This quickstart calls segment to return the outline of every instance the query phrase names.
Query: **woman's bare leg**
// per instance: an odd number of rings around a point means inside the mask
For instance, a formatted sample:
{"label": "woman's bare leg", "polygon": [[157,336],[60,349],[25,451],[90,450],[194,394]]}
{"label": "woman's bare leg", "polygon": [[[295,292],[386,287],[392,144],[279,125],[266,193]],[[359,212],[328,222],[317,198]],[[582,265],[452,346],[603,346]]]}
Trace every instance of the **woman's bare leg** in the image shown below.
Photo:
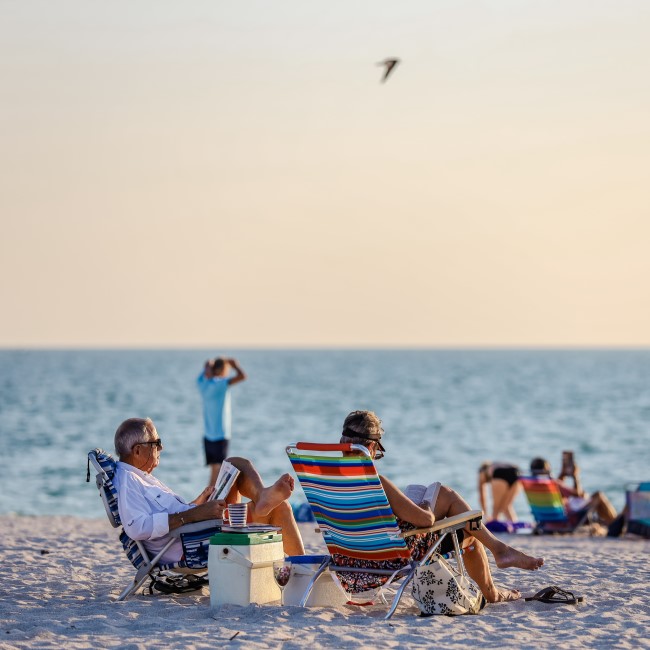
{"label": "woman's bare leg", "polygon": [[493,478],[491,482],[492,496],[492,512],[491,519],[496,521],[501,513],[505,514],[504,505],[507,501],[507,495],[509,487],[508,483],[501,479],[495,479]]}
{"label": "woman's bare leg", "polygon": [[498,519],[500,514],[510,521],[517,521],[517,517],[512,505],[520,489],[521,485],[517,480],[513,485],[509,485],[506,481],[499,479],[492,479],[493,499],[493,512],[492,519]]}
{"label": "woman's bare leg", "polygon": [[[465,531],[478,540],[493,554],[497,567],[502,568],[515,567],[530,570],[538,570],[544,563],[543,558],[535,558],[515,549],[496,538],[482,523],[478,530],[470,530],[469,525]],[[448,517],[464,513],[471,509],[465,500],[453,490],[443,485],[440,492],[434,508],[434,514],[437,519]]]}
{"label": "woman's bare leg", "polygon": [[489,603],[508,601],[519,599],[521,595],[519,591],[515,589],[500,589],[494,584],[491,573],[487,556],[483,545],[472,537],[466,535],[463,541],[463,546],[466,550],[471,544],[475,550],[466,551],[463,556],[465,566],[469,575],[478,586],[483,595]]}

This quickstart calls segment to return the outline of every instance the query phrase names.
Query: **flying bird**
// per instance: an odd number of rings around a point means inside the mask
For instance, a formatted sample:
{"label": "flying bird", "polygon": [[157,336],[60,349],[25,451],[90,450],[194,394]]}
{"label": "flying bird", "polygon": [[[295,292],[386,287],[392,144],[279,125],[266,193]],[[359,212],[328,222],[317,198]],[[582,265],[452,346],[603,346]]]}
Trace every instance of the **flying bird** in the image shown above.
{"label": "flying bird", "polygon": [[388,77],[400,61],[400,59],[394,58],[390,58],[376,64],[380,66],[385,66],[384,74],[381,80],[382,83],[386,81]]}

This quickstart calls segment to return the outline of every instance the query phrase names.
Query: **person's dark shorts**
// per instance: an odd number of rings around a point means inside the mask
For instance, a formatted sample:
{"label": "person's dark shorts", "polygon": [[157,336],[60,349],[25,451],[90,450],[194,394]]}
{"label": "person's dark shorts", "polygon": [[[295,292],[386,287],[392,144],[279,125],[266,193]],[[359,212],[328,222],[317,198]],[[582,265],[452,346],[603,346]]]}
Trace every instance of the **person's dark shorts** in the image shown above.
{"label": "person's dark shorts", "polygon": [[517,467],[512,466],[510,467],[498,467],[493,470],[492,477],[494,479],[500,479],[506,481],[510,487],[518,481],[520,475],[519,471]]}
{"label": "person's dark shorts", "polygon": [[228,456],[228,446],[229,440],[225,440],[211,441],[204,438],[204,444],[206,460],[206,465],[217,464],[222,463]]}

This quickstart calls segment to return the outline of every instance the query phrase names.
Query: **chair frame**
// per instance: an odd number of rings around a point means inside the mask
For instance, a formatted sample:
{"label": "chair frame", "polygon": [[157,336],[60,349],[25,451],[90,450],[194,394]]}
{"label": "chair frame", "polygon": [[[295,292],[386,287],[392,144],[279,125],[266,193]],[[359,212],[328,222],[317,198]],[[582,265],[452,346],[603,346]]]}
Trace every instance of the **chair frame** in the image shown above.
{"label": "chair frame", "polygon": [[[430,527],[395,534],[389,537],[408,552],[404,538],[414,535],[432,532],[440,536],[426,554],[424,558],[418,561],[410,560],[404,567],[394,570],[363,568],[333,565],[331,550],[327,537],[317,513],[314,514],[319,525],[330,554],[325,557],[308,584],[299,606],[305,607],[316,581],[325,571],[329,571],[338,579],[337,573],[364,573],[381,576],[389,576],[387,581],[381,588],[383,601],[383,590],[399,580],[402,580],[392,600],[385,620],[390,619],[396,610],[406,587],[412,580],[418,567],[428,564],[439,556],[438,549],[446,536],[469,525],[471,530],[477,530],[480,526],[483,514],[481,510],[475,510],[441,520]],[[321,455],[311,457],[333,459],[337,456],[323,456],[322,453],[343,452],[358,452],[360,456],[369,460],[376,473],[376,468],[368,449],[362,445],[354,444],[326,444],[299,442],[287,446],[285,450],[290,460],[302,457],[298,452],[314,452]],[[452,538],[458,570],[461,575],[467,575],[462,557],[463,552],[459,545],[457,535],[452,534]],[[382,486],[378,485],[377,492],[383,494],[385,504],[397,528],[396,520]],[[303,486],[307,499],[311,503],[309,496]],[[336,554],[342,554],[339,548]],[[296,472],[301,483],[300,475]]]}
{"label": "chair frame", "polygon": [[[129,560],[136,569],[136,574],[132,581],[120,594],[116,601],[123,601],[140,588],[149,577],[153,581],[155,577],[166,573],[202,576],[207,573],[207,567],[195,568],[189,568],[181,563],[161,564],[160,559],[176,539],[181,539],[185,550],[184,536],[193,533],[213,531],[223,526],[223,521],[219,519],[186,524],[169,532],[172,538],[154,557],[151,558],[142,541],[130,538],[123,529],[120,538],[124,536],[129,543],[134,545],[141,556],[142,563],[138,562],[137,552],[133,558],[133,553],[128,551],[125,545],[124,550]],[[97,448],[88,453],[88,462],[97,472],[95,481],[110,524],[114,529],[122,526],[117,507],[117,494],[111,477],[97,459],[97,454],[103,454],[111,458],[110,454],[101,449]],[[87,481],[90,481],[90,469],[88,469]]]}

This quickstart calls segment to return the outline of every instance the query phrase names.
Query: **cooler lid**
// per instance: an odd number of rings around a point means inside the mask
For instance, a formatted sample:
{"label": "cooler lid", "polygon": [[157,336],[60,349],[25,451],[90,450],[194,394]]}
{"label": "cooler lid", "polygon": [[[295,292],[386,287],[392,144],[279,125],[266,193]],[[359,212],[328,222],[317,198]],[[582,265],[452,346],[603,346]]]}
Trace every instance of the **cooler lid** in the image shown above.
{"label": "cooler lid", "polygon": [[282,542],[282,535],[274,532],[268,533],[242,533],[220,532],[210,536],[210,545],[217,545],[246,546],[270,543],[278,542]]}

